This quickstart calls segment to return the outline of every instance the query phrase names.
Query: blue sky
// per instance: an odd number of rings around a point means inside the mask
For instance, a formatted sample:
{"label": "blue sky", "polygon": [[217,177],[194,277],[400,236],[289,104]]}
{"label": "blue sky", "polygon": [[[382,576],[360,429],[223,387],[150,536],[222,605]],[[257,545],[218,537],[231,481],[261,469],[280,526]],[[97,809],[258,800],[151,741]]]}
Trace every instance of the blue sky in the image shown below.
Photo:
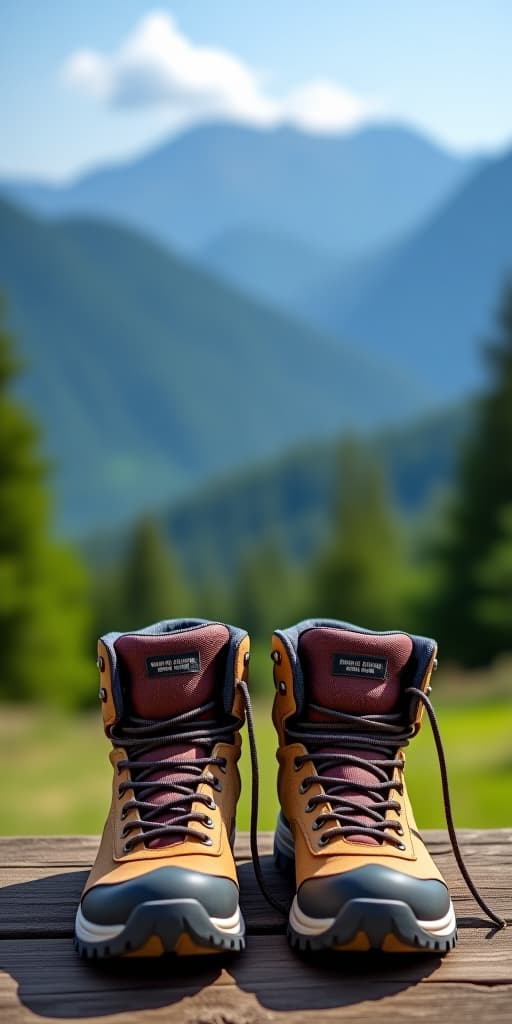
{"label": "blue sky", "polygon": [[496,150],[512,142],[512,45],[512,4],[505,0],[429,2],[394,0],[178,0],[153,4],[134,0],[90,0],[82,5],[68,0],[2,0],[0,19],[0,118],[3,143],[0,154],[0,175],[61,178],[106,161],[130,156],[185,126],[210,118],[233,118],[263,125],[288,121],[307,131],[343,131],[376,119],[405,121],[453,148]]}

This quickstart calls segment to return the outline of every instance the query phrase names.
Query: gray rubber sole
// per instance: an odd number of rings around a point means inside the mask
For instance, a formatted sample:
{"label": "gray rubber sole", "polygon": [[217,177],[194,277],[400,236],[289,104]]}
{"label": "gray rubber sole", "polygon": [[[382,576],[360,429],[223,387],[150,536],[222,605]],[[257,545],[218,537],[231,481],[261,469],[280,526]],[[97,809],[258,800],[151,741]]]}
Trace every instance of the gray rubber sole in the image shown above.
{"label": "gray rubber sole", "polygon": [[[164,953],[177,953],[181,955],[198,955],[216,952],[236,952],[245,949],[244,925],[241,919],[241,932],[234,934],[221,931],[214,925],[205,909],[198,901],[191,899],[152,901],[141,904],[133,910],[123,930],[116,936],[107,940],[91,942],[82,940],[75,933],[75,947],[81,956],[94,959],[133,955],[160,955]],[[157,952],[145,952],[152,940],[160,940],[153,944],[159,947]]]}
{"label": "gray rubber sole", "polygon": [[342,947],[347,950],[358,951],[380,950],[386,952],[423,952],[444,954],[455,946],[457,935],[456,927],[450,935],[437,938],[421,927],[409,905],[396,901],[377,901],[357,898],[344,906],[329,929],[318,935],[304,935],[288,925],[288,938],[292,947],[305,952],[325,951]]}

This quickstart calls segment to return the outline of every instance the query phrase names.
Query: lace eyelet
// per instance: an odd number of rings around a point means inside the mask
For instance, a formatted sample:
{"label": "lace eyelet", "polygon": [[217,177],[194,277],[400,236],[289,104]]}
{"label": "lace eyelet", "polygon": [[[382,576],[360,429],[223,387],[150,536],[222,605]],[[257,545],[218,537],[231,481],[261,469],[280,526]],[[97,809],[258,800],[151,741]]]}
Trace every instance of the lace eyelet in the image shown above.
{"label": "lace eyelet", "polygon": [[308,790],[310,785],[306,780],[304,780],[300,783],[299,787],[299,791],[301,794],[305,794]]}
{"label": "lace eyelet", "polygon": [[404,852],[406,849],[406,845],[403,843],[399,843],[397,847],[398,850],[402,852]]}
{"label": "lace eyelet", "polygon": [[217,806],[213,798],[209,797],[207,798],[206,805],[209,810],[216,810]]}
{"label": "lace eyelet", "polygon": [[212,846],[213,842],[211,838],[203,835],[201,841],[203,845],[208,846]]}
{"label": "lace eyelet", "polygon": [[214,828],[214,824],[213,820],[209,817],[205,819],[204,820],[204,826],[210,829]]}
{"label": "lace eyelet", "polygon": [[310,813],[314,810],[314,805],[310,802],[312,801],[308,801],[305,806],[304,809],[305,813]]}
{"label": "lace eyelet", "polygon": [[399,828],[396,829],[396,834],[399,836],[403,836],[404,834],[404,830],[400,825]]}
{"label": "lace eyelet", "polygon": [[131,846],[130,846],[127,844],[125,844],[122,849],[122,854],[124,855],[128,855],[131,851]]}
{"label": "lace eyelet", "polygon": [[123,821],[127,818],[128,812],[127,810],[123,808],[121,812],[121,820]]}
{"label": "lace eyelet", "polygon": [[320,847],[324,847],[327,845],[329,841],[328,836],[327,838],[325,834],[319,837],[318,844]]}
{"label": "lace eyelet", "polygon": [[222,786],[219,780],[214,776],[212,781],[211,784],[212,788],[217,792],[222,792]]}
{"label": "lace eyelet", "polygon": [[318,821],[319,820],[315,820],[312,825],[312,829],[313,831],[317,831],[321,828],[323,823]]}
{"label": "lace eyelet", "polygon": [[299,762],[298,764],[298,759],[294,757],[293,766],[294,771],[299,771],[302,766]]}

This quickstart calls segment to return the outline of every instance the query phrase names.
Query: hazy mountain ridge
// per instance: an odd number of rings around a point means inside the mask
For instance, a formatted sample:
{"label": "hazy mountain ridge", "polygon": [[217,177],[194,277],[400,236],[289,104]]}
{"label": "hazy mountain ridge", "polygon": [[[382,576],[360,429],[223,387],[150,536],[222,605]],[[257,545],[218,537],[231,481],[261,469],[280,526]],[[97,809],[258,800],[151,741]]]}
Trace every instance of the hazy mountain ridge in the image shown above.
{"label": "hazy mountain ridge", "polygon": [[447,152],[412,129],[392,124],[367,127],[350,133],[331,136],[309,135],[290,128],[256,129],[228,123],[196,127],[133,160],[96,170],[62,186],[46,186],[31,182],[4,182],[0,188],[12,197],[50,216],[74,213],[100,216],[136,227],[171,246],[199,253],[218,234],[250,224],[344,256],[370,251],[402,236],[438,205],[442,198],[455,190],[474,165],[474,160]]}
{"label": "hazy mountain ridge", "polygon": [[[235,568],[241,555],[269,540],[277,542],[284,552],[299,562],[306,560],[325,543],[331,525],[336,485],[335,467],[339,440],[338,436],[297,447],[273,460],[226,477],[198,490],[175,504],[161,517],[165,530],[192,575],[201,577],[205,566],[222,576]],[[464,403],[412,421],[401,428],[379,432],[369,438],[370,447],[388,482],[390,497],[402,517],[407,521],[425,513],[432,502],[452,486],[459,447],[470,426],[472,415],[471,403]]]}
{"label": "hazy mountain ridge", "polygon": [[344,275],[342,271],[309,305],[311,320],[375,353],[384,354],[407,369],[417,371],[440,400],[451,400],[467,393],[480,383],[481,369],[479,345],[492,331],[500,299],[500,290],[512,268],[512,155],[510,151],[481,167],[437,212],[430,220],[373,267],[370,277],[352,305],[344,303]]}
{"label": "hazy mountain ridge", "polygon": [[425,408],[429,400],[409,377],[251,300],[132,231],[97,221],[45,222],[4,202],[0,203],[0,285],[10,301],[10,320],[17,332],[29,366],[20,388],[30,401],[44,429],[48,452],[57,463],[61,521],[71,531],[129,519],[143,508],[168,500],[201,479],[268,456],[308,436],[329,435],[347,426],[363,429],[409,416],[418,403]]}

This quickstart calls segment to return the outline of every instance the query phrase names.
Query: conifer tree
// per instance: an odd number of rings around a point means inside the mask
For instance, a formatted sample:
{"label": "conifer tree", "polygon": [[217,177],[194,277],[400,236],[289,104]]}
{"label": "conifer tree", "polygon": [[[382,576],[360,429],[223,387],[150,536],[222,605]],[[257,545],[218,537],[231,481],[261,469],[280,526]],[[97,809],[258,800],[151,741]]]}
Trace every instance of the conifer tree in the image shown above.
{"label": "conifer tree", "polygon": [[74,553],[53,541],[50,531],[50,513],[46,466],[40,454],[38,429],[28,412],[11,392],[20,367],[15,355],[14,342],[5,325],[3,303],[0,301],[0,643],[1,649],[0,696],[17,699],[35,697],[77,706],[95,692],[93,650],[87,660],[88,602],[87,580],[84,568]]}
{"label": "conifer tree", "polygon": [[193,615],[192,602],[173,553],[156,519],[146,515],[137,522],[132,533],[121,571],[118,608],[119,624],[114,627],[121,630],[136,629],[164,619]]}
{"label": "conifer tree", "polygon": [[251,550],[247,551],[241,561],[235,578],[232,617],[233,621],[243,625],[256,640],[269,644],[273,629],[293,622],[300,614],[303,598],[302,590],[303,580],[301,573],[284,555],[283,548],[275,538],[271,537]]}
{"label": "conifer tree", "polygon": [[403,618],[407,575],[402,535],[389,501],[384,480],[379,467],[362,443],[354,439],[347,439],[340,447],[337,463],[337,493],[332,533],[313,570],[312,587],[316,615],[340,619],[376,629],[401,628],[407,625]]}
{"label": "conifer tree", "polygon": [[512,650],[512,282],[504,291],[496,336],[484,349],[488,370],[488,386],[477,405],[473,431],[461,454],[456,495],[448,516],[447,535],[440,551],[440,588],[433,610],[433,625],[442,643],[442,649],[451,657],[465,665],[482,665],[490,662],[499,653]]}

